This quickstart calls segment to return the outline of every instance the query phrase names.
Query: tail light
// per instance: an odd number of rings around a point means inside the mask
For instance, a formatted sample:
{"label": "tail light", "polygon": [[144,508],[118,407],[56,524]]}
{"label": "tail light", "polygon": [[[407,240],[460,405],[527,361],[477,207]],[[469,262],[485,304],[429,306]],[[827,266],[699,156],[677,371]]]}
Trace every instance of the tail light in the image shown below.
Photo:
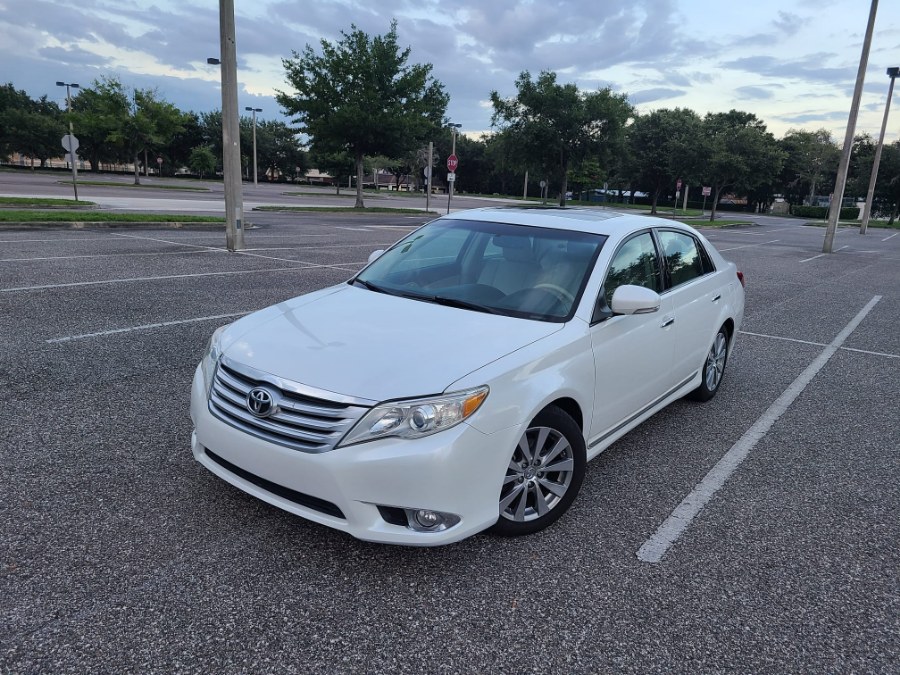
{"label": "tail light", "polygon": [[739,271],[737,271],[737,277],[743,287],[745,287],[746,286],[745,279],[743,272]]}

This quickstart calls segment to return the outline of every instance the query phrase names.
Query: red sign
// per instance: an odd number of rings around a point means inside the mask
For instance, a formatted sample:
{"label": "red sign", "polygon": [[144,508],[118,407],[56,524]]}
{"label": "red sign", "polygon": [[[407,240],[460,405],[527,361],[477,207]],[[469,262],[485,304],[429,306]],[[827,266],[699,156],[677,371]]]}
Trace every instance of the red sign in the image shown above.
{"label": "red sign", "polygon": [[676,190],[680,191],[682,186],[682,181],[681,179],[677,179],[676,184]]}
{"label": "red sign", "polygon": [[157,157],[157,160],[156,160],[158,164],[162,164],[163,162],[163,158],[161,157]]}
{"label": "red sign", "polygon": [[705,185],[702,189],[702,195],[705,196],[711,196],[711,187]]}
{"label": "red sign", "polygon": [[447,167],[450,172],[455,172],[458,166],[458,159],[455,154],[451,154],[447,160]]}

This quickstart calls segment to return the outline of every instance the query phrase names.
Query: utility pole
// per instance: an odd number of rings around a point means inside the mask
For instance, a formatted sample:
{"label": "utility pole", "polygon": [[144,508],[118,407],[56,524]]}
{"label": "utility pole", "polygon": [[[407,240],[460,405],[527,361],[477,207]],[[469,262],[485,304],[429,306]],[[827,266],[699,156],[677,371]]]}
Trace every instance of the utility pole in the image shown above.
{"label": "utility pole", "polygon": [[433,142],[429,142],[428,150],[426,174],[426,211],[430,211],[430,200],[432,183],[433,169]]}
{"label": "utility pole", "polygon": [[[61,81],[57,81],[56,86],[66,86],[67,108],[69,115],[69,129],[70,143],[74,143],[74,138],[73,124],[71,116],[72,109],[71,104],[70,88],[79,88],[79,83],[66,83]],[[75,201],[78,201],[77,181],[76,149],[73,144],[70,151],[72,178]]]}
{"label": "utility pole", "polygon": [[878,173],[891,103],[895,80],[900,72],[900,67],[887,68],[887,74],[890,78],[890,82],[882,125],[874,159],[866,201],[863,212],[860,234],[866,234],[871,212]]}
{"label": "utility pole", "polygon": [[528,182],[528,171],[526,168],[525,175],[524,185],[523,192],[523,201],[527,200]]}
{"label": "utility pole", "polygon": [[855,130],[873,32],[878,0],[871,0],[870,11],[857,77],[839,168],[836,180],[833,198],[831,204],[823,247],[823,253],[832,253],[834,240],[839,219],[846,183]]}
{"label": "utility pole", "polygon": [[237,90],[236,44],[235,37],[234,4],[233,0],[219,0],[220,21],[223,157],[226,224],[226,247],[231,252],[242,250],[244,246],[243,211]]}
{"label": "utility pole", "polygon": [[262,112],[262,108],[245,107],[245,111],[252,111],[252,120],[253,166],[253,182],[254,186],[258,186],[257,155],[256,130],[256,112]]}

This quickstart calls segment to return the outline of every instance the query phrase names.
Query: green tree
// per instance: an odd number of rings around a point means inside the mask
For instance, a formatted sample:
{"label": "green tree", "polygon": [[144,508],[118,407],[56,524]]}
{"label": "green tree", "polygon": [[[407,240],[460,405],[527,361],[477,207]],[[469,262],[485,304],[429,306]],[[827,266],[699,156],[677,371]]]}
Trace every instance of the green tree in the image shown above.
{"label": "green tree", "polygon": [[31,159],[32,170],[37,159],[43,167],[47,159],[58,156],[63,152],[60,143],[65,127],[61,112],[57,104],[44,96],[36,100],[31,99],[25,91],[16,91],[11,83],[0,88],[0,155],[6,157],[15,152]]}
{"label": "green tree", "polygon": [[812,131],[790,129],[780,141],[780,146],[786,155],[781,178],[782,189],[790,204],[804,192],[808,197],[808,203],[813,206],[818,188],[824,188],[828,193],[832,190],[827,186],[829,180],[832,188],[840,157],[840,150],[828,131],[824,129]]}
{"label": "green tree", "polygon": [[308,155],[309,166],[327,174],[335,179],[336,194],[340,194],[341,185],[349,180],[356,170],[356,159],[346,152],[338,152],[334,153],[324,152],[320,148],[312,147]]}
{"label": "green tree", "polygon": [[342,32],[342,39],[334,43],[322,39],[320,56],[307,44],[302,53],[292,52],[293,58],[283,60],[287,82],[296,93],[278,92],[276,98],[286,114],[293,115],[300,131],[309,137],[311,146],[325,154],[349,153],[355,159],[357,179],[356,208],[364,207],[362,193],[363,157],[380,154],[398,156],[419,145],[429,132],[443,119],[448,101],[443,85],[431,76],[432,64],[407,64],[411,49],[399,49],[396,22],[392,23],[387,35],[371,37],[353,25],[349,33]]}
{"label": "green tree", "polygon": [[701,135],[701,119],[693,110],[676,108],[658,110],[646,115],[636,117],[628,132],[628,140],[633,174],[636,185],[651,195],[651,213],[656,214],[659,197],[663,190],[675,189],[676,179],[681,178],[687,184],[694,183],[702,162],[702,144],[698,142]]}
{"label": "green tree", "polygon": [[[279,121],[261,121],[257,120],[257,145],[258,169],[265,175],[271,173],[273,177],[282,176],[292,181],[306,173],[308,166],[307,158],[294,131],[283,122]],[[252,136],[249,150],[252,165]]]}
{"label": "green tree", "polygon": [[747,194],[759,186],[769,182],[780,173],[784,159],[784,155],[771,133],[767,132],[765,124],[752,113],[733,110],[727,113],[708,113],[704,119],[702,126],[702,151],[706,154],[704,177],[713,188],[713,195],[710,221],[714,221],[719,200],[726,188],[742,194]]}
{"label": "green tree", "polygon": [[122,127],[130,115],[130,97],[121,82],[116,78],[104,78],[94,81],[91,86],[80,89],[72,99],[75,134],[79,141],[79,152],[88,160],[92,171],[98,171],[102,162],[120,161],[122,152],[113,139],[124,134]]}
{"label": "green tree", "polygon": [[496,90],[490,94],[494,110],[491,123],[511,132],[520,151],[533,160],[531,164],[540,171],[550,171],[560,183],[560,206],[564,206],[569,167],[593,155],[601,164],[621,145],[625,126],[632,113],[632,108],[624,94],[615,94],[608,88],[588,93],[580,92],[575,84],[558,85],[555,72],[543,71],[534,82],[529,72],[524,70],[516,81],[517,96],[507,99],[501,98]]}
{"label": "green tree", "polygon": [[194,148],[191,152],[188,160],[188,164],[192,171],[196,172],[202,180],[204,174],[210,174],[214,172],[217,166],[217,160],[212,150],[209,146],[202,145]]}

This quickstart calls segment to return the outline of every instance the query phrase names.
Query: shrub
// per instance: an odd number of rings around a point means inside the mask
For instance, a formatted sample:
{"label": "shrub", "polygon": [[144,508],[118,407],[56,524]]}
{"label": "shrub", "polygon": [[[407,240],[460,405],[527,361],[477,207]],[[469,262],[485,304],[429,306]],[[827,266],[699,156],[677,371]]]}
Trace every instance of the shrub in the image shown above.
{"label": "shrub", "polygon": [[[826,219],[828,216],[828,207],[791,205],[791,214],[795,216],[816,219]],[[842,220],[857,220],[859,217],[859,207],[846,207],[841,209],[839,218]]]}

